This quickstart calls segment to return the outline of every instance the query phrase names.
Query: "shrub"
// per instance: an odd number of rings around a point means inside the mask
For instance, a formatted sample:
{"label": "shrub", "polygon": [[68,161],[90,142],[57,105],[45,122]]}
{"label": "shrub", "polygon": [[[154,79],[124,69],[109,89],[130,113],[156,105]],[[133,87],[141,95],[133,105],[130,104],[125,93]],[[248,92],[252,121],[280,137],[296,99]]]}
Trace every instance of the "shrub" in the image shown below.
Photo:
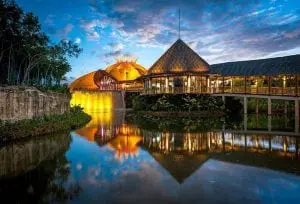
{"label": "shrub", "polygon": [[29,137],[42,135],[54,133],[64,131],[68,131],[79,127],[85,124],[90,121],[91,117],[85,113],[84,113],[82,108],[78,106],[74,106],[76,107],[72,107],[69,113],[65,113],[61,115],[44,116],[38,117],[31,119],[27,119],[14,122],[6,122],[2,121],[0,124],[0,142],[7,142],[21,139]]}

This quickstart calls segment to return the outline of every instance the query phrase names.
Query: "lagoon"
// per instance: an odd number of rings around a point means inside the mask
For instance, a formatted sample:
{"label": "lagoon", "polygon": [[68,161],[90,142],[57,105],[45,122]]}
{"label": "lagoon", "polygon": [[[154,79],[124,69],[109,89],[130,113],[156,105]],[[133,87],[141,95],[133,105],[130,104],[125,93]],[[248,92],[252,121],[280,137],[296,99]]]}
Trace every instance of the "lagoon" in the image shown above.
{"label": "lagoon", "polygon": [[84,127],[72,132],[40,138],[36,138],[7,145],[0,148],[0,203],[54,203],[59,202],[76,203],[202,203],[276,203],[297,202],[300,198],[300,170],[299,147],[300,138],[294,130],[295,121],[287,119],[293,117],[254,115],[242,116],[235,118],[186,118],[164,119],[137,115],[135,113],[119,112],[92,112],[92,121]]}

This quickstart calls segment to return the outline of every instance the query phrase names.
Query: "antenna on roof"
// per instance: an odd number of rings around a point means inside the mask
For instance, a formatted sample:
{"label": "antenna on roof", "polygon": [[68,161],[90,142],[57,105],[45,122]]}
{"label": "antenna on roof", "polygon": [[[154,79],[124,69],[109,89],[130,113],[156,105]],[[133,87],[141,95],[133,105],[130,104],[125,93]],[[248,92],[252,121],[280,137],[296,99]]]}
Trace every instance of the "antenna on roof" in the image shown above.
{"label": "antenna on roof", "polygon": [[181,37],[181,32],[180,34],[181,30],[181,21],[180,17],[181,19],[180,13],[180,9],[179,7],[178,14],[178,30],[179,34],[178,32],[179,36],[179,40]]}

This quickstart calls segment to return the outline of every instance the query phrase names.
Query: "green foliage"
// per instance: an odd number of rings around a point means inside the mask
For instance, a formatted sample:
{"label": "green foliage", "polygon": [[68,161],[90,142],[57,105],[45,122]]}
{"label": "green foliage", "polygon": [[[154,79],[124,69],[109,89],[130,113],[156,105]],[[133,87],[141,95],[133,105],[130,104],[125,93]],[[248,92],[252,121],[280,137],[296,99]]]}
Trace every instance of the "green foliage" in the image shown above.
{"label": "green foliage", "polygon": [[148,114],[141,114],[134,112],[136,113],[128,113],[126,116],[126,120],[130,123],[136,124],[140,128],[145,130],[154,131],[160,131],[165,132],[163,131],[180,132],[197,132],[208,131],[214,129],[221,129],[223,123],[222,118],[218,117],[185,117],[163,116],[156,116]]}
{"label": "green foliage", "polygon": [[18,85],[21,84],[39,86],[46,86],[59,85],[67,72],[72,70],[67,58],[72,57],[78,57],[78,56],[82,50],[75,44],[71,41],[65,40],[61,40],[57,45],[50,42],[49,38],[45,33],[41,31],[41,26],[37,17],[32,12],[26,13],[13,1],[7,0],[0,0],[0,80],[0,84]]}
{"label": "green foliage", "polygon": [[133,100],[133,109],[137,111],[155,111],[178,112],[182,112],[203,111],[208,111],[221,112],[223,104],[220,97],[215,97],[208,95],[184,94],[179,94],[175,95],[171,94],[164,94],[160,95],[142,95],[136,96]]}
{"label": "green foliage", "polygon": [[87,123],[91,119],[90,116],[83,112],[82,108],[78,106],[70,108],[70,112],[61,115],[45,116],[39,117],[32,119],[27,119],[18,121],[13,123],[11,122],[3,122],[5,121],[0,122],[0,142],[7,142],[21,139],[29,137],[42,135],[54,133],[74,129],[83,125]]}
{"label": "green foliage", "polygon": [[239,99],[232,97],[226,97],[225,108],[227,114],[230,115],[238,115],[240,114],[242,109],[243,109],[243,106]]}
{"label": "green foliage", "polygon": [[66,94],[71,95],[71,93],[67,85],[65,83],[64,85],[60,85],[46,86],[37,86],[36,88],[43,92],[51,91],[55,92],[62,93]]}

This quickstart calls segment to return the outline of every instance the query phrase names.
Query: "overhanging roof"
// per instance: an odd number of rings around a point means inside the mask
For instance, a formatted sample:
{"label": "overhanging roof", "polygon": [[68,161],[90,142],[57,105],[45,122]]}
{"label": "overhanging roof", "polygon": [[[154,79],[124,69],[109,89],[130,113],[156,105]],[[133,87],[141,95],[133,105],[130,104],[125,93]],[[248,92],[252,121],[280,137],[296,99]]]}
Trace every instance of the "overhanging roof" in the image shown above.
{"label": "overhanging roof", "polygon": [[300,74],[300,55],[292,55],[290,56],[264,59],[254,60],[243,61],[231,62],[216,64],[210,66],[210,73],[215,73],[224,76],[249,76],[266,75],[270,76],[272,75],[291,74]]}

